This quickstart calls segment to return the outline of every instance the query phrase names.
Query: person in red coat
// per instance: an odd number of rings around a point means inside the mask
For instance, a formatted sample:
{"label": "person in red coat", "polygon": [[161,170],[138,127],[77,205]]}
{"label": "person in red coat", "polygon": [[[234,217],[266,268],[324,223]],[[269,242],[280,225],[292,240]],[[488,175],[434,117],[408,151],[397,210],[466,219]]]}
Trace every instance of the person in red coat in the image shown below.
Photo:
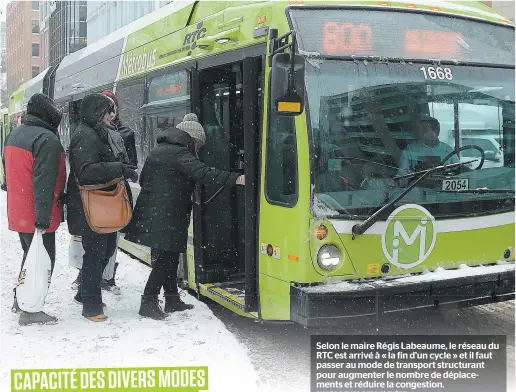
{"label": "person in red coat", "polygon": [[[9,136],[4,147],[5,165],[5,173],[7,188],[7,209],[9,230],[18,232],[22,248],[24,253],[21,267],[21,271],[35,232],[42,232],[44,245],[50,257],[53,272],[55,261],[55,232],[63,220],[64,189],[66,180],[65,153],[57,134],[57,129],[63,116],[60,111],[48,96],[39,93],[32,96],[27,105],[27,111],[22,120],[21,125],[14,129]],[[21,325],[36,323],[53,323],[58,319],[43,312],[29,313],[21,311],[17,304],[15,291],[14,311],[21,312],[19,321]]]}

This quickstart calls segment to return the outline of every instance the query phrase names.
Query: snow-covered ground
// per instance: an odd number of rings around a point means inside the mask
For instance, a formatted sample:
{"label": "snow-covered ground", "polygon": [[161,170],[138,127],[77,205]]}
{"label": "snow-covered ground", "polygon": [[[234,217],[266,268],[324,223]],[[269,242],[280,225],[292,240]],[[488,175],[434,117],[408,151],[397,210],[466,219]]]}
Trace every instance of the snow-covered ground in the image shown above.
{"label": "snow-covered ground", "polygon": [[259,383],[256,373],[248,357],[248,351],[225,327],[223,323],[215,317],[207,306],[186,293],[184,301],[195,305],[195,309],[170,315],[165,322],[141,318],[138,314],[141,293],[150,271],[148,267],[122,253],[118,253],[119,268],[117,272],[117,283],[121,289],[121,296],[103,292],[103,301],[107,304],[106,314],[109,318],[106,322],[96,324],[81,317],[81,306],[74,302],[71,285],[78,271],[68,265],[68,255],[69,236],[64,223],[56,234],[56,265],[45,308],[46,312],[59,318],[58,324],[45,326],[37,325],[22,327],[18,326],[18,316],[10,311],[13,300],[13,289],[20,266],[22,251],[17,233],[7,230],[6,207],[6,192],[0,192],[0,229],[1,296],[0,307],[1,333],[0,350],[1,354],[0,391],[10,391],[10,370],[26,368],[76,368],[178,366],[208,366],[209,391],[239,391],[270,390],[267,386]]}

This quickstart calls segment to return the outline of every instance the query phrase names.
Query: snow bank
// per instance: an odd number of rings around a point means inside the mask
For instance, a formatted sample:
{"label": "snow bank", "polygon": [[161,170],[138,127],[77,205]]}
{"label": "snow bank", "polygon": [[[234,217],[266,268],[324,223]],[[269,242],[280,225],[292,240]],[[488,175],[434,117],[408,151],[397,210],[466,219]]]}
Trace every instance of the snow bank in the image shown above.
{"label": "snow bank", "polygon": [[161,366],[208,366],[210,391],[241,391],[268,390],[260,385],[256,373],[248,357],[247,351],[214,315],[207,306],[185,292],[184,301],[195,305],[194,309],[169,316],[167,320],[162,322],[141,318],[138,314],[141,294],[150,270],[148,266],[142,264],[123,253],[118,253],[119,268],[117,272],[117,283],[121,289],[121,296],[103,292],[103,301],[107,304],[106,315],[110,318],[104,323],[94,324],[81,316],[82,307],[73,301],[75,291],[70,288],[78,270],[69,267],[67,257],[69,238],[66,225],[62,225],[56,236],[56,267],[44,311],[59,318],[57,325],[19,327],[18,316],[10,311],[13,300],[13,289],[20,266],[22,254],[17,233],[10,232],[7,228],[6,211],[6,192],[0,192],[1,280],[1,299],[0,303],[1,331],[0,350],[1,354],[0,391],[10,391],[10,370],[24,368],[144,367]]}

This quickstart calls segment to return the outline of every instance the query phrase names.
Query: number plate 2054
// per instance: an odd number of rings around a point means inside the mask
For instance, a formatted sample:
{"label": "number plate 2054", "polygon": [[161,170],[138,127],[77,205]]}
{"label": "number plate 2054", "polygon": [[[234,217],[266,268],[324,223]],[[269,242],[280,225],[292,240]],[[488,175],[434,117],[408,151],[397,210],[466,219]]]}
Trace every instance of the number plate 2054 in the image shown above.
{"label": "number plate 2054", "polygon": [[467,179],[454,179],[450,180],[443,180],[442,185],[442,190],[449,191],[453,191],[464,190],[469,189],[469,180]]}

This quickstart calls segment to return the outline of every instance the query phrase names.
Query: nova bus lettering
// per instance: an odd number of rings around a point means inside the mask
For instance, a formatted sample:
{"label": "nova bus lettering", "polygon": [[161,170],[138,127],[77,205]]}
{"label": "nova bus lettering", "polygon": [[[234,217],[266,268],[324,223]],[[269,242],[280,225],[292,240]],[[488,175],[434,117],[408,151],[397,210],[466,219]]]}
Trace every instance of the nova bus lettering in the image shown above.
{"label": "nova bus lettering", "polygon": [[[212,2],[173,2],[87,48],[67,56],[49,75],[49,90],[64,112],[60,133],[65,146],[78,120],[79,103],[85,94],[115,87],[122,121],[135,130],[140,166],[163,128],[176,125],[187,112],[196,112],[206,131],[207,141],[199,157],[208,165],[245,174],[246,186],[231,191],[206,185],[196,187],[187,249],[178,272],[178,284],[243,316],[259,320],[291,321],[308,326],[343,322],[351,318],[390,315],[409,310],[448,306],[466,306],[514,299],[514,160],[515,156],[514,105],[514,26],[481,2],[443,3],[437,11],[430,1],[392,3],[349,1],[326,3],[309,0],[298,6],[278,1]],[[149,248],[122,240],[121,248],[151,264]]]}

